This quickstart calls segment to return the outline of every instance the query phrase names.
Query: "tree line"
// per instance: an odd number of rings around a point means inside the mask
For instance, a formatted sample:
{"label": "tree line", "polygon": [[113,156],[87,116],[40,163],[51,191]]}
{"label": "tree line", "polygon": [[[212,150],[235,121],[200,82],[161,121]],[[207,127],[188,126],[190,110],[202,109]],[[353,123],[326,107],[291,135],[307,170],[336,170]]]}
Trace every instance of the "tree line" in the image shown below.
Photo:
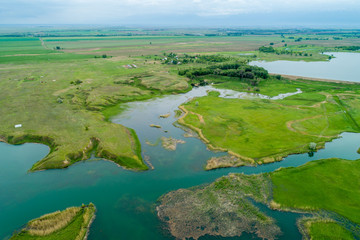
{"label": "tree line", "polygon": [[245,63],[235,62],[229,63],[217,64],[206,67],[193,68],[189,69],[183,69],[178,71],[178,75],[185,76],[191,79],[195,79],[202,76],[210,75],[225,76],[230,77],[237,78],[241,81],[249,83],[253,86],[257,86],[261,78],[262,79],[267,79],[269,76],[268,72],[263,68],[255,66],[250,66]]}

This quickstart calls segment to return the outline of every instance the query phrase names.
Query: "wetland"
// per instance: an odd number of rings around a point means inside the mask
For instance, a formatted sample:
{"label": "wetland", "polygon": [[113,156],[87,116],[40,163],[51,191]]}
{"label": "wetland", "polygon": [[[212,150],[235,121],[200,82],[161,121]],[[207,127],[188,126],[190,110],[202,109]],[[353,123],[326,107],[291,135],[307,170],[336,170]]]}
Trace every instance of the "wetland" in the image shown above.
{"label": "wetland", "polygon": [[[332,230],[332,236],[359,239],[359,192],[353,189],[360,189],[359,175],[360,119],[360,88],[357,84],[311,81],[299,77],[288,79],[284,77],[268,75],[265,69],[245,65],[255,56],[236,52],[240,38],[250,51],[275,39],[279,45],[283,38],[279,36],[255,36],[250,39],[239,37],[229,38],[218,36],[218,40],[227,41],[227,45],[213,46],[210,37],[154,37],[149,47],[147,37],[121,37],[92,39],[80,38],[24,38],[27,47],[17,48],[18,38],[3,38],[2,50],[7,53],[0,56],[2,94],[0,98],[1,107],[0,178],[0,239],[9,239],[15,231],[30,229],[31,220],[52,212],[90,203],[96,205],[96,216],[89,230],[88,239],[163,239],[184,238],[205,239],[299,239],[316,236],[322,237]],[[330,64],[332,69],[343,69],[344,59],[357,58],[359,53],[336,53],[329,62],[306,62],[319,72],[326,71],[315,64]],[[331,75],[334,80],[354,81],[354,69]],[[163,48],[185,51],[190,54],[158,53]],[[143,56],[132,57],[127,54],[137,51],[142,44]],[[275,73],[307,76],[307,69],[300,74],[280,72]],[[61,51],[49,49],[59,45],[64,47]],[[282,58],[274,53],[270,58]],[[201,49],[205,54],[194,54]],[[23,56],[19,53],[40,55]]]}

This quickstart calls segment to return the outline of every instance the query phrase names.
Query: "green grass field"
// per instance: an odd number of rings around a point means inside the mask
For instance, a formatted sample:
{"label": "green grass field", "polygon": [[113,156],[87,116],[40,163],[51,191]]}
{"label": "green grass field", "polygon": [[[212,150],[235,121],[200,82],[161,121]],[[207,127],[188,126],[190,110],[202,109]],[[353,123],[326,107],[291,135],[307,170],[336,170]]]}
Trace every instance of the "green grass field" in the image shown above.
{"label": "green grass field", "polygon": [[303,166],[295,168],[289,168],[282,171],[277,171],[270,175],[273,183],[273,198],[275,202],[280,204],[281,208],[285,208],[309,210],[319,210],[323,209],[335,212],[343,216],[356,223],[360,224],[360,181],[358,181],[360,161],[353,161],[334,159],[328,159],[309,163]]}
{"label": "green grass field", "polygon": [[[0,113],[2,117],[0,129],[1,140],[14,144],[20,144],[26,142],[40,142],[51,146],[50,154],[33,166],[32,170],[67,167],[75,162],[89,158],[92,152],[101,157],[107,158],[126,168],[137,170],[143,170],[147,169],[141,158],[141,147],[134,132],[126,127],[106,121],[110,116],[122,111],[118,104],[126,102],[151,98],[167,93],[187,91],[189,89],[186,79],[175,74],[169,73],[168,66],[147,62],[140,58],[94,58],[93,56],[59,52],[55,53],[51,50],[44,50],[39,40],[35,41],[27,38],[22,40],[10,38],[3,46],[12,57],[5,55],[0,57],[0,74],[7,77],[1,79],[0,83],[1,91],[0,100],[1,106]],[[23,56],[17,54],[28,50],[40,55]],[[22,124],[22,128],[15,128],[15,124]],[[134,63],[137,67],[126,67]]]}
{"label": "green grass field", "polygon": [[354,235],[349,231],[340,225],[333,221],[325,220],[314,220],[310,219],[305,222],[305,228],[306,234],[309,238],[307,239],[318,240],[350,240],[354,239]]}
{"label": "green grass field", "polygon": [[[62,240],[66,239],[69,240],[83,240],[86,235],[94,217],[95,217],[95,207],[91,202],[89,205],[81,207],[75,207],[76,213],[68,219],[65,218],[69,215],[68,209],[61,212],[57,212],[45,215],[37,219],[32,220],[28,223],[26,227],[19,232],[14,234],[10,239],[13,240]],[[64,225],[59,228],[56,227],[59,225]],[[66,222],[63,224],[63,223],[66,219]]]}
{"label": "green grass field", "polygon": [[[360,100],[357,96],[359,86],[351,86],[343,84],[338,84],[338,88],[334,90],[334,83],[315,82],[311,85],[307,82],[282,80],[265,80],[260,86],[260,92],[274,96],[280,93],[291,92],[300,87],[304,92],[281,100],[241,99],[225,99],[212,94],[206,97],[197,98],[185,104],[185,109],[189,112],[181,122],[199,132],[205,142],[213,148],[218,148],[230,151],[246,158],[252,158],[258,163],[274,161],[289,154],[309,151],[308,147],[310,142],[316,142],[321,146],[326,141],[330,140],[345,131],[358,132],[357,122],[360,121],[358,104]],[[232,81],[217,86],[239,90],[243,89],[243,83]],[[336,100],[339,95],[342,99],[343,106]]]}

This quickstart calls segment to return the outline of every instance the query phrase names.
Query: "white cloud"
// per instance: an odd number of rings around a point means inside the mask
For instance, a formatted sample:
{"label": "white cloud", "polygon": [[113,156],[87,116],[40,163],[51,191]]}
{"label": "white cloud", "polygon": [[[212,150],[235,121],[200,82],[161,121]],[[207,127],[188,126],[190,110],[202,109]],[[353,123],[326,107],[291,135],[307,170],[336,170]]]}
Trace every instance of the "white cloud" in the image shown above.
{"label": "white cloud", "polygon": [[120,20],[130,16],[142,18],[140,16],[179,15],[206,16],[223,16],[259,13],[290,13],[309,12],[344,11],[349,11],[360,10],[360,0],[30,0],[14,0],[10,1],[4,0],[0,0],[0,22],[19,19],[36,20],[41,21],[52,20],[55,22],[77,22],[82,23],[112,20]]}

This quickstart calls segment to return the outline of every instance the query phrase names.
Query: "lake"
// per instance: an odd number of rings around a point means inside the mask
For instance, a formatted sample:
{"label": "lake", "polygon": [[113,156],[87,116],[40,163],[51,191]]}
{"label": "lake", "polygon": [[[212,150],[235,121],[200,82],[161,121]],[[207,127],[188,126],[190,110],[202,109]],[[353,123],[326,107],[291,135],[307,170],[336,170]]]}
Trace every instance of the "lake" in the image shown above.
{"label": "lake", "polygon": [[265,68],[267,70],[271,73],[290,75],[318,78],[326,79],[347,81],[360,82],[360,53],[338,52],[328,52],[323,54],[335,56],[329,61],[314,62],[294,61],[275,61],[271,62],[261,61],[254,61],[250,62],[250,65],[254,65]]}

